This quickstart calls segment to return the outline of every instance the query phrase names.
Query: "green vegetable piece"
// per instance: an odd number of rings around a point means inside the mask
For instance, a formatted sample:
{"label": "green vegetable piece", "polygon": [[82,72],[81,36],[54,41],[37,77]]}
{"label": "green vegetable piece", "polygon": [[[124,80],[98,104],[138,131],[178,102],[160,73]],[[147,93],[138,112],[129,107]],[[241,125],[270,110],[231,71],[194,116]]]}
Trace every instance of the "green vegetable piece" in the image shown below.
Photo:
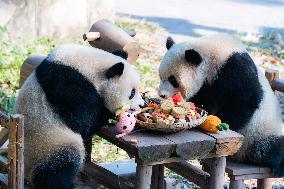
{"label": "green vegetable piece", "polygon": [[223,131],[224,130],[222,124],[222,123],[218,125],[217,128],[219,131]]}
{"label": "green vegetable piece", "polygon": [[222,123],[217,126],[217,127],[219,131],[229,130],[227,129],[229,129],[229,125],[226,123]]}
{"label": "green vegetable piece", "polygon": [[116,124],[117,122],[118,121],[114,118],[110,118],[109,120],[108,118],[108,123],[111,124]]}
{"label": "green vegetable piece", "polygon": [[223,123],[223,127],[225,130],[229,130],[229,124],[225,123]]}

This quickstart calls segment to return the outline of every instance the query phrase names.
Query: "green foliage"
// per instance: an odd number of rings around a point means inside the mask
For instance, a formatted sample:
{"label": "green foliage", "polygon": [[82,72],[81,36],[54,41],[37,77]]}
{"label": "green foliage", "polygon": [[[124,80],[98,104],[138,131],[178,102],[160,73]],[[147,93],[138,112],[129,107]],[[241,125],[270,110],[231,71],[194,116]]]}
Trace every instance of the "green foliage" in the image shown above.
{"label": "green foliage", "polygon": [[147,64],[144,62],[142,62],[138,60],[137,62],[136,60],[136,65],[135,65],[138,69],[140,73],[141,74],[143,75],[151,73],[153,71],[153,67],[152,69],[151,65]]}
{"label": "green foliage", "polygon": [[194,184],[189,182],[188,180],[181,176],[169,169],[165,168],[165,174],[166,176],[176,180],[174,184],[175,184],[179,183],[180,185],[179,184],[180,189],[190,188],[194,189],[198,189],[200,187],[198,187]]}
{"label": "green foliage", "polygon": [[116,22],[115,20],[115,24],[119,27],[125,30],[132,29],[133,29],[138,25],[136,23],[132,23],[123,21],[121,20],[117,20]]}
{"label": "green foliage", "polygon": [[0,33],[2,33],[6,32],[6,28],[0,25]]}
{"label": "green foliage", "polygon": [[108,123],[111,124],[116,124],[117,122],[118,121],[114,118],[110,118],[112,119],[108,119]]}
{"label": "green foliage", "polygon": [[119,19],[115,21],[115,24],[119,27],[125,30],[134,29],[142,29],[152,32],[158,31],[157,30],[160,28],[156,25],[145,22],[145,20],[135,21],[136,22],[132,21],[128,20],[130,19],[124,20],[126,19]]}
{"label": "green foliage", "polygon": [[43,37],[35,39],[29,38],[31,37],[22,36],[12,39],[8,37],[9,35],[5,28],[0,27],[0,37],[2,37],[0,41],[0,102],[0,110],[10,113],[12,110],[14,103],[15,103],[16,93],[18,89],[19,79],[20,74],[19,71],[22,64],[25,59],[29,56],[33,54],[47,54],[54,46],[55,42],[49,38]]}
{"label": "green foliage", "polygon": [[103,139],[98,136],[94,136],[92,140],[92,159],[96,161],[97,162],[111,162],[117,160],[125,159],[129,158],[129,157],[126,152],[116,146],[113,145],[109,142]]}
{"label": "green foliage", "polygon": [[281,48],[283,49],[278,49],[282,46],[278,46],[277,43],[278,43],[280,39],[276,39],[277,37],[275,36],[282,36],[282,42],[283,40],[284,34],[280,32],[281,33],[272,32],[269,32],[261,34],[256,34],[252,35],[249,37],[246,36],[249,34],[243,33],[236,34],[236,36],[242,39],[242,43],[246,45],[244,46],[247,46],[249,51],[251,51],[253,48],[253,51],[258,51],[261,55],[277,57],[282,59],[284,58],[283,47]]}
{"label": "green foliage", "polygon": [[16,94],[15,90],[11,89],[4,89],[0,88],[0,110],[3,110],[9,113],[10,112],[12,112],[12,109],[15,103],[16,97],[15,99],[15,94]]}
{"label": "green foliage", "polygon": [[284,59],[284,50],[283,50],[279,52],[278,55],[281,59]]}

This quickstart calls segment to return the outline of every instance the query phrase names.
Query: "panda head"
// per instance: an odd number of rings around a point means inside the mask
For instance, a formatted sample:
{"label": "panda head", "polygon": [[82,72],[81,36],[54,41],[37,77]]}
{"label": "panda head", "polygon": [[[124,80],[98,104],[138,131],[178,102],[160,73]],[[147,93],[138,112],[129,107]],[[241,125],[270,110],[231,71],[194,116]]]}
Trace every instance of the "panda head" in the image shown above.
{"label": "panda head", "polygon": [[219,34],[198,38],[191,41],[176,44],[172,38],[168,37],[166,45],[168,50],[165,55],[160,65],[159,70],[160,79],[159,94],[162,97],[170,97],[180,91],[185,98],[190,98],[196,94],[203,85],[204,83],[211,84],[217,76],[218,72],[222,67],[230,55],[234,52],[243,52],[244,50],[243,46],[236,40],[230,36],[223,34]]}
{"label": "panda head", "polygon": [[50,61],[70,67],[76,70],[86,78],[95,88],[99,95],[102,99],[105,106],[110,112],[115,113],[115,111],[123,106],[129,105],[131,109],[136,110],[141,106],[145,104],[139,92],[139,88],[140,82],[139,75],[133,67],[126,61],[127,55],[123,50],[118,50],[112,53],[114,54],[98,49],[74,44],[65,44],[67,45],[62,45],[54,49],[49,55],[47,59],[50,59]]}
{"label": "panda head", "polygon": [[[121,106],[129,105],[130,109],[134,110],[138,110],[142,106],[145,104],[140,94],[139,89],[140,82],[139,75],[133,67],[128,63],[125,60],[121,61],[115,63],[110,67],[106,68],[104,74],[105,78],[103,79],[102,84],[99,91],[102,98],[104,99],[105,105],[110,111],[114,113],[117,109],[123,107]],[[120,56],[123,56],[126,60],[128,56],[124,57],[125,53],[121,50],[122,54],[115,52],[113,53]]]}

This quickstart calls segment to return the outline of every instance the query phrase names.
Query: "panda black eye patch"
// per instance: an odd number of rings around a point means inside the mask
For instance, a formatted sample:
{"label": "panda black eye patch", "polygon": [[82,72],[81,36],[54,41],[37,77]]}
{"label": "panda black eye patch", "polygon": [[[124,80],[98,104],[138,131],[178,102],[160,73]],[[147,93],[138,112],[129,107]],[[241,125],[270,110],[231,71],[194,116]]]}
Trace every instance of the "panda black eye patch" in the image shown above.
{"label": "panda black eye patch", "polygon": [[172,75],[169,77],[168,76],[168,80],[174,88],[179,88],[179,86],[178,82],[177,82],[175,77]]}
{"label": "panda black eye patch", "polygon": [[133,88],[129,97],[130,100],[134,98],[132,97],[134,97],[136,92],[135,88]]}

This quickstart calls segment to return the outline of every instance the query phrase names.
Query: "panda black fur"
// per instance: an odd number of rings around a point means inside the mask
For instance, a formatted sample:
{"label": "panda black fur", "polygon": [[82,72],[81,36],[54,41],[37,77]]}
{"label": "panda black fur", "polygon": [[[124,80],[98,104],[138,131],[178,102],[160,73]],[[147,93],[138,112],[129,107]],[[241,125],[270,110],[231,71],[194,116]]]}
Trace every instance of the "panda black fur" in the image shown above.
{"label": "panda black fur", "polygon": [[241,133],[245,136],[244,144],[239,151],[233,158],[240,161],[269,166],[273,169],[274,173],[280,176],[284,176],[284,138],[281,123],[279,105],[277,99],[264,75],[256,66],[248,53],[238,40],[224,34],[218,34],[216,35],[208,36],[179,44],[175,44],[173,40],[169,37],[167,41],[167,45],[168,50],[164,57],[160,66],[159,71],[161,81],[160,83],[159,94],[164,97],[171,96],[179,91],[186,97],[198,105],[203,105],[210,114],[214,114],[220,117],[223,122],[229,123],[231,129]]}
{"label": "panda black fur", "polygon": [[[32,187],[36,189],[72,189],[74,186],[73,181],[85,158],[85,149],[84,142],[95,133],[98,128],[106,123],[107,119],[114,113],[116,109],[124,105],[129,104],[132,109],[138,109],[140,105],[144,104],[138,90],[139,84],[139,77],[137,73],[127,61],[122,58],[98,49],[86,47],[78,45],[69,44],[56,47],[28,78],[20,90],[14,110],[15,112],[24,114],[25,118],[25,176],[32,183]],[[136,93],[133,98],[129,98],[134,89]],[[121,55],[119,51],[114,54]],[[124,59],[126,54],[122,53]]]}

